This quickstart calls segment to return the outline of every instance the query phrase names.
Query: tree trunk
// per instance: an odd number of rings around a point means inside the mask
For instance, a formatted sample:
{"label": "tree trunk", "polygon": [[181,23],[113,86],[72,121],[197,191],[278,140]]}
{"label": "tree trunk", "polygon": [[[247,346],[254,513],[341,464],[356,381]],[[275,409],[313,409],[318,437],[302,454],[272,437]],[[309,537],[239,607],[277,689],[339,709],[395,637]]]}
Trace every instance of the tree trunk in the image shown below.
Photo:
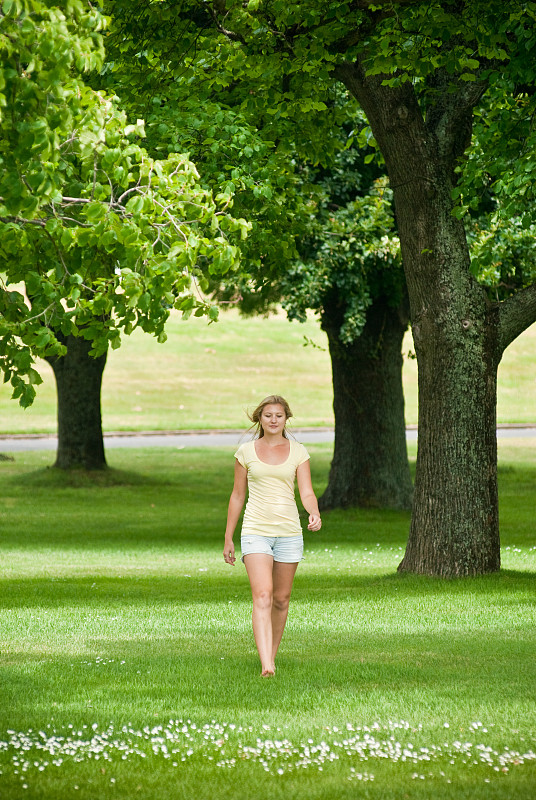
{"label": "tree trunk", "polygon": [[72,469],[81,468],[91,470],[104,469],[106,465],[103,440],[101,413],[101,393],[102,377],[106,361],[106,354],[95,358],[89,355],[92,343],[80,337],[67,336],[61,340],[67,347],[67,354],[60,358],[49,358],[56,380],[58,404],[58,446],[55,466],[62,469]]}
{"label": "tree trunk", "polygon": [[408,321],[407,312],[389,306],[385,298],[378,298],[368,310],[366,324],[362,333],[353,343],[346,345],[339,342],[340,319],[336,309],[325,304],[322,322],[322,326],[328,337],[332,365],[334,398],[335,434],[334,453],[327,487],[319,502],[322,509],[352,506],[404,509],[411,508],[412,486],[406,444],[401,347]]}
{"label": "tree trunk", "polygon": [[367,76],[358,62],[340,69],[340,75],[363,106],[387,165],[392,188],[409,296],[414,338],[419,370],[419,437],[413,513],[406,552],[399,570],[448,577],[491,573],[500,568],[496,456],[496,371],[502,353],[499,342],[497,305],[488,304],[484,291],[471,277],[469,251],[462,223],[452,216],[451,192],[456,161],[466,146],[472,108],[483,88],[474,85],[446,95],[428,110],[425,122],[411,83],[394,88],[382,85],[383,76]]}
{"label": "tree trunk", "polygon": [[[500,569],[500,552],[497,479],[496,412],[497,366],[494,325],[485,312],[469,314],[465,320],[453,318],[438,324],[429,318],[413,329],[419,372],[419,417],[418,452],[413,515],[406,551],[398,570],[450,577],[491,573]],[[436,327],[431,334],[426,327]]]}

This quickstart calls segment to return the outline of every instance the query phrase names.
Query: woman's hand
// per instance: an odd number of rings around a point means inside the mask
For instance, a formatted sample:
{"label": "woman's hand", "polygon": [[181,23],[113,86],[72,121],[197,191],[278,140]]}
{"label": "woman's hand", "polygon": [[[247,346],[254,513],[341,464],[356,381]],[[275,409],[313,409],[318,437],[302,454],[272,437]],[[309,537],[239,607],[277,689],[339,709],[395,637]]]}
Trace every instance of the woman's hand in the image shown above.
{"label": "woman's hand", "polygon": [[224,559],[227,564],[234,566],[236,560],[235,553],[235,549],[232,541],[228,542],[226,539],[223,553]]}
{"label": "woman's hand", "polygon": [[309,519],[308,530],[313,531],[318,531],[321,529],[322,523],[320,515],[315,513],[309,514]]}

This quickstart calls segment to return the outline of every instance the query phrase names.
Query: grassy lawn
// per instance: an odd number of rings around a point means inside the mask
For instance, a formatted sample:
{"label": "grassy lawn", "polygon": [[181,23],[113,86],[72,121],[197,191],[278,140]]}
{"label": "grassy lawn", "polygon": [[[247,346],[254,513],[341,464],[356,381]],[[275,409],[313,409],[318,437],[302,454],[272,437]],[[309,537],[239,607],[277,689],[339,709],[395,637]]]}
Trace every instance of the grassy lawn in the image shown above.
{"label": "grassy lawn", "polygon": [[[306,559],[298,570],[290,615],[274,680],[261,680],[250,625],[250,594],[243,565],[227,568],[221,556],[223,526],[232,477],[232,450],[157,449],[109,451],[110,473],[66,480],[49,467],[51,453],[23,453],[13,462],[0,462],[3,490],[0,498],[1,552],[0,797],[97,800],[141,798],[311,800],[331,798],[525,800],[533,797],[536,780],[535,538],[536,438],[500,442],[500,481],[503,554],[503,572],[486,578],[445,581],[396,574],[405,543],[409,514],[355,510],[325,514],[323,532],[306,536]],[[325,485],[330,458],[329,445],[310,446],[316,490]]]}
{"label": "grassy lawn", "polygon": [[[305,324],[291,323],[282,315],[265,318],[242,319],[235,310],[221,314],[221,321],[211,326],[199,318],[183,322],[176,318],[170,323],[168,340],[163,346],[141,332],[125,338],[120,350],[110,352],[104,376],[102,398],[104,430],[163,430],[244,427],[246,409],[274,391],[288,398],[298,426],[323,426],[333,424],[331,370],[326,338],[313,318]],[[509,346],[499,369],[498,422],[536,422],[536,324]],[[54,381],[50,367],[45,363],[39,366],[44,382],[32,407],[24,411],[11,399],[9,386],[0,385],[0,433],[56,432],[56,406]],[[414,347],[408,334],[403,349],[405,354],[404,377],[407,423],[417,423],[417,368],[415,360],[407,357]],[[305,336],[319,347],[304,346]]]}

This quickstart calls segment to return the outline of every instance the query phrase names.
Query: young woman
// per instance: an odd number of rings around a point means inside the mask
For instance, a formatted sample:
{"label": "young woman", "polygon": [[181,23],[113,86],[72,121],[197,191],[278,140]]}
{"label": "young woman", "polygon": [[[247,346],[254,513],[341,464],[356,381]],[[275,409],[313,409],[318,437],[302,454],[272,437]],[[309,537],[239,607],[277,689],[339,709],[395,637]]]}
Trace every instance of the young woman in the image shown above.
{"label": "young woman", "polygon": [[261,663],[261,676],[266,677],[275,675],[275,659],[285,626],[294,576],[303,552],[303,538],[294,493],[294,485],[296,478],[302,504],[309,515],[308,530],[320,531],[321,523],[317,500],[312,487],[308,453],[303,445],[286,437],[286,422],[293,415],[285,399],[273,394],[263,400],[250,417],[256,428],[256,438],[240,446],[235,455],[234,487],[230,497],[225,537],[224,556],[225,562],[233,566],[236,560],[233,536],[247,493],[248,499],[243,519],[241,541],[242,556],[251,586],[253,603],[252,621],[255,640]]}

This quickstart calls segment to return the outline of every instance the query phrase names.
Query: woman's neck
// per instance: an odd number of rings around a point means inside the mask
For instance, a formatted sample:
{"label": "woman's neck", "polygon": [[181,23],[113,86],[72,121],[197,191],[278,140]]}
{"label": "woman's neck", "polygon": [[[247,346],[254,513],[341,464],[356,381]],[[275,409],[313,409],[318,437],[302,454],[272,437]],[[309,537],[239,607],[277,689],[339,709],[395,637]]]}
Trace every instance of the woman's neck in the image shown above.
{"label": "woman's neck", "polygon": [[268,446],[272,447],[280,445],[286,443],[287,439],[280,433],[273,434],[269,432],[264,432],[264,435],[260,439],[260,441],[264,441]]}

